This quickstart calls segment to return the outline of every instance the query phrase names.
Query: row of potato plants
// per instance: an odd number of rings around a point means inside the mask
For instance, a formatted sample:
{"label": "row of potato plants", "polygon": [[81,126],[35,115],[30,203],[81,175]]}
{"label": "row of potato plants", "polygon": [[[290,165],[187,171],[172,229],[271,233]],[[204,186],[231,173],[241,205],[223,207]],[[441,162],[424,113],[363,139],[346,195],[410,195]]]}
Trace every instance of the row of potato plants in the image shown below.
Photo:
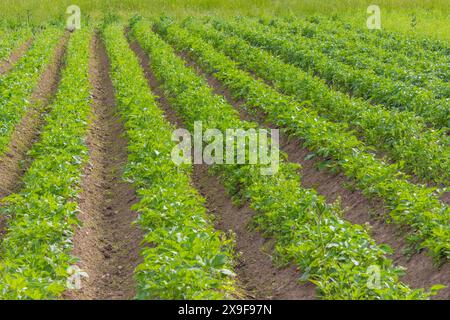
{"label": "row of potato plants", "polygon": [[32,32],[30,28],[26,27],[21,27],[16,29],[12,29],[0,28],[0,61],[8,58],[14,49],[25,43],[26,41],[32,37]]}
{"label": "row of potato plants", "polygon": [[[419,60],[411,61],[410,56],[404,56],[404,59],[400,59],[401,63],[395,70],[402,69],[405,60],[416,67],[424,62],[427,66],[421,70],[424,77],[416,76],[416,72],[412,71],[404,71],[405,75],[409,75],[417,80],[428,79],[431,73],[434,81],[431,85],[431,89],[437,89],[437,91],[427,90],[421,85],[417,86],[409,83],[387,79],[382,83],[382,87],[386,89],[389,95],[394,94],[394,96],[389,98],[385,98],[380,94],[361,94],[375,101],[375,102],[384,103],[390,106],[403,108],[412,103],[414,108],[418,109],[421,103],[426,101],[425,97],[429,98],[434,102],[431,104],[444,112],[448,118],[449,100],[444,98],[448,95],[448,87],[446,83],[450,74],[448,57],[443,56],[434,60],[428,55]],[[295,32],[295,22],[279,22],[282,20],[276,20],[260,19],[259,22],[268,27],[277,33],[285,36],[285,39],[290,39],[297,42],[306,41],[310,45],[316,47],[316,51],[320,54],[327,55],[333,55],[332,60],[346,59],[347,55],[340,57],[333,53],[337,46],[328,46],[309,36],[308,31],[306,36],[301,33]],[[362,54],[357,54],[347,51],[348,59],[353,60],[356,64],[360,63],[365,53],[369,57],[368,51],[373,58],[374,54],[362,43]],[[368,83],[377,84],[373,77],[382,79],[384,78],[373,72],[373,64],[370,70],[359,70],[362,76],[368,74]],[[396,58],[402,54],[390,51],[391,55],[386,64],[388,68],[383,68],[384,72],[391,68],[393,56]],[[345,39],[341,41],[348,44],[349,50],[353,50],[354,45],[353,42],[340,36]],[[293,27],[288,30],[284,28],[279,29],[279,24],[283,24],[286,28]],[[351,91],[351,85],[344,82],[343,85],[348,87]],[[388,52],[376,46],[374,48],[384,52]],[[346,72],[351,72],[351,68],[347,68]],[[380,60],[378,56],[374,61]],[[435,78],[438,76],[444,79]],[[441,121],[445,124],[445,119]],[[321,32],[326,35],[327,32]],[[344,63],[344,66],[349,63]],[[337,80],[333,78],[334,82]]]}
{"label": "row of potato plants", "polygon": [[[396,47],[391,46],[388,41],[384,41],[376,37],[376,32],[363,31],[348,24],[340,24],[333,21],[323,19],[319,20],[312,18],[299,19],[294,17],[289,17],[282,20],[291,23],[290,31],[295,33],[299,32],[307,37],[316,36],[316,34],[327,34],[331,37],[346,40],[356,48],[358,48],[360,53],[365,53],[370,52],[381,61],[387,64],[394,65],[409,70],[415,74],[420,72],[425,75],[431,74],[436,77],[445,81],[450,80],[450,69],[448,57],[437,53],[431,53],[423,49],[420,45],[411,43],[406,47],[407,51],[405,52]],[[298,31],[297,23],[301,23],[303,21],[310,22],[311,26]],[[265,17],[264,23],[272,23],[274,20]],[[375,38],[375,42],[370,40]]]}
{"label": "row of potato plants", "polygon": [[375,42],[369,41],[373,33],[368,31],[366,32],[346,26],[337,28],[335,24],[325,23],[315,23],[309,21],[311,28],[300,31],[297,25],[306,19],[289,18],[273,19],[264,18],[260,19],[264,24],[280,21],[290,22],[292,27],[290,31],[294,33],[301,33],[309,36],[318,34],[328,34],[334,38],[343,40],[346,39],[360,49],[360,53],[369,52],[374,52],[379,59],[385,62],[416,72],[421,71],[430,73],[440,79],[447,80],[449,76],[450,67],[448,65],[449,57],[438,53],[434,53],[423,49],[420,45],[414,44],[409,44],[407,54],[399,50],[391,47],[381,40]]}
{"label": "row of potato plants", "polygon": [[35,87],[48,64],[53,62],[53,58],[56,46],[61,39],[62,31],[54,27],[48,27],[38,35],[25,55],[18,60],[14,68],[11,72],[0,76],[0,96],[2,97],[0,101],[0,156],[5,152],[16,124],[21,120],[27,110],[30,106],[30,97]]}
{"label": "row of potato plants", "polygon": [[[384,30],[365,30],[336,16],[331,18],[327,17],[320,17],[316,16],[307,19],[321,26],[326,25],[328,30],[333,29],[337,31],[346,30],[350,34],[365,40],[366,42],[390,51],[402,53],[411,58],[415,58],[421,60],[428,58],[438,61],[449,61],[450,47],[444,41],[420,37]],[[293,20],[298,19],[294,17]]]}
{"label": "row of potato plants", "polygon": [[356,186],[366,195],[382,198],[390,213],[390,218],[398,224],[412,227],[407,239],[421,247],[427,247],[430,253],[437,261],[450,258],[450,227],[448,223],[450,216],[450,209],[438,199],[435,189],[410,183],[398,170],[397,165],[389,165],[378,159],[350,132],[346,131],[342,124],[330,122],[320,117],[317,113],[294,102],[263,82],[254,78],[246,72],[239,69],[236,63],[223,54],[218,52],[201,38],[194,36],[188,31],[173,24],[166,24],[160,31],[171,44],[191,55],[204,69],[226,85],[237,99],[245,101],[248,109],[258,109],[264,112],[270,121],[280,127],[288,129],[291,134],[305,141],[304,146],[326,160],[326,166],[335,170],[341,170],[346,176],[355,181]]}
{"label": "row of potato plants", "polygon": [[440,55],[449,59],[450,53],[450,47],[447,42],[441,40],[433,39],[425,37],[416,37],[418,38],[411,37],[403,33],[393,32],[383,33],[381,32],[377,34],[383,40],[387,41],[391,41],[394,51],[396,48],[396,46],[404,48],[418,47],[421,48],[429,54],[435,53]]}
{"label": "row of potato plants", "polygon": [[381,42],[389,42],[390,50],[404,50],[407,52],[413,52],[419,48],[419,50],[423,50],[424,54],[424,57],[431,56],[437,57],[441,57],[445,59],[449,59],[450,53],[450,47],[447,42],[440,40],[430,38],[426,37],[412,37],[404,33],[396,32],[382,32],[378,31],[373,34],[377,37],[375,39]]}
{"label": "row of potato plants", "polygon": [[[236,201],[248,201],[257,214],[254,218],[255,225],[269,237],[273,237],[276,241],[274,251],[280,262],[297,264],[303,273],[301,280],[307,280],[316,284],[320,297],[327,299],[385,299],[402,298],[421,299],[429,297],[422,289],[412,290],[398,280],[400,269],[384,256],[391,250],[386,246],[378,246],[362,226],[351,224],[339,217],[340,210],[337,204],[331,206],[313,190],[302,188],[296,166],[281,159],[278,171],[273,175],[261,175],[260,165],[215,164],[211,171],[220,176],[226,187]],[[215,95],[204,79],[196,74],[194,70],[185,66],[185,61],[176,55],[172,47],[166,43],[156,34],[152,32],[152,23],[137,21],[132,24],[132,33],[149,56],[152,70],[161,83],[172,106],[182,118],[189,129],[193,129],[195,121],[202,121],[204,129],[211,128],[218,129],[224,133],[226,129],[241,128],[256,128],[257,124],[239,120],[239,113],[219,95]],[[170,32],[171,27],[163,21],[155,25],[156,31],[173,44],[190,36],[184,30],[174,29]],[[367,286],[371,265],[379,268],[381,280],[379,287]],[[176,34],[181,31],[180,39]]]}
{"label": "row of potato plants", "polygon": [[[434,74],[428,70],[424,70],[425,76],[421,77],[411,77],[411,72],[403,70],[401,66],[394,67],[389,63],[387,64],[381,63],[379,58],[367,45],[363,47],[363,51],[359,53],[354,41],[341,37],[332,37],[326,32],[316,31],[315,33],[312,28],[302,29],[297,22],[287,22],[280,19],[274,19],[270,20],[262,19],[257,20],[264,25],[274,27],[279,31],[286,34],[288,38],[292,38],[299,42],[305,42],[316,50],[328,56],[333,59],[363,70],[366,65],[371,72],[381,76],[391,75],[396,80],[400,80],[413,89],[420,86],[424,93],[433,89],[438,90],[433,92],[436,100],[449,94],[445,81],[434,77],[430,81],[429,76]],[[442,61],[430,63],[435,66],[433,69],[441,73],[448,69],[448,59]],[[411,83],[410,78],[412,78],[420,83]],[[422,80],[428,80],[424,82],[420,82]],[[314,32],[317,36],[313,36]],[[430,58],[426,56],[424,59]],[[379,48],[378,52],[382,51]]]}
{"label": "row of potato plants", "polygon": [[199,35],[238,63],[240,67],[245,69],[268,81],[285,94],[292,95],[300,102],[309,102],[310,107],[333,121],[348,123],[352,129],[355,129],[365,142],[388,154],[391,158],[402,163],[401,169],[406,169],[426,181],[439,183],[448,181],[450,177],[450,150],[447,145],[449,141],[446,133],[428,129],[423,121],[412,113],[384,109],[380,106],[375,106],[361,99],[352,98],[345,94],[333,90],[321,79],[313,76],[292,65],[285,63],[280,59],[272,54],[254,47],[241,38],[222,33],[209,25],[190,19],[183,24],[190,30]]}
{"label": "row of potato plants", "polygon": [[286,61],[307,71],[315,74],[323,78],[331,85],[341,90],[346,91],[374,102],[383,104],[388,108],[395,108],[401,110],[410,110],[421,116],[429,123],[438,128],[449,126],[450,116],[450,99],[433,99],[433,93],[419,88],[414,88],[398,81],[394,81],[378,76],[369,70],[359,70],[329,58],[311,45],[310,41],[299,37],[286,35],[286,33],[270,26],[265,26],[255,21],[247,19],[241,19],[237,21],[226,21],[222,19],[215,19],[214,24],[219,28],[228,33],[237,35],[247,40],[252,44],[278,55]]}
{"label": "row of potato plants", "polygon": [[224,235],[214,230],[213,223],[204,206],[204,200],[190,184],[191,165],[185,164],[177,165],[171,159],[171,153],[176,143],[170,139],[175,129],[165,119],[150,90],[138,59],[130,48],[124,34],[124,26],[119,24],[112,24],[104,27],[102,34],[111,65],[111,76],[115,90],[117,105],[125,127],[128,140],[128,163],[124,178],[133,183],[140,201],[132,208],[140,214],[137,222],[144,232],[144,241],[141,253],[142,261],[136,269],[137,291],[137,299],[223,299],[232,298],[236,291],[234,283],[232,239],[226,239]]}
{"label": "row of potato plants", "polygon": [[338,61],[357,68],[366,70],[369,69],[374,71],[377,75],[385,77],[395,81],[401,81],[412,86],[417,86],[431,91],[435,99],[450,98],[450,86],[444,81],[435,76],[429,69],[424,72],[418,72],[405,69],[403,66],[394,65],[381,61],[378,53],[383,50],[379,48],[375,51],[370,46],[359,47],[355,42],[343,37],[332,36],[327,32],[325,32],[311,28],[310,24],[305,24],[301,22],[289,22],[275,19],[270,21],[260,20],[264,24],[274,26],[284,32],[305,38],[319,51]]}
{"label": "row of potato plants", "polygon": [[[0,299],[51,299],[59,297],[66,290],[66,281],[69,275],[68,267],[77,262],[71,255],[74,229],[78,222],[77,217],[79,210],[76,200],[80,193],[80,183],[83,166],[87,162],[88,152],[85,139],[90,121],[91,87],[88,74],[90,41],[92,33],[87,27],[72,34],[68,43],[64,65],[58,90],[52,103],[50,112],[45,117],[45,125],[41,133],[40,140],[32,148],[30,152],[33,161],[23,178],[21,191],[3,199],[0,208],[0,214],[8,217],[7,232],[2,240],[0,251]],[[53,31],[49,35],[52,40],[60,33]]]}

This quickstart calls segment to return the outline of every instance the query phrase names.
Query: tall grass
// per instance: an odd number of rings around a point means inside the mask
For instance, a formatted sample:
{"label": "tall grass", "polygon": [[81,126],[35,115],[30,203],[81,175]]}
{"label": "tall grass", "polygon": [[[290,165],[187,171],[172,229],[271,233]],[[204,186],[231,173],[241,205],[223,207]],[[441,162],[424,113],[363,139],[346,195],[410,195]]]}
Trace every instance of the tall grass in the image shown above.
{"label": "tall grass", "polygon": [[113,12],[113,13],[127,16],[137,13],[145,16],[166,14],[178,17],[189,15],[202,15],[211,14],[227,16],[240,14],[245,15],[285,15],[289,14],[300,15],[337,15],[352,22],[364,27],[367,16],[366,11],[367,5],[376,4],[380,6],[382,17],[382,25],[384,29],[409,33],[446,40],[450,40],[450,33],[448,29],[450,22],[449,0],[139,0],[0,0],[0,19],[9,23],[16,24],[20,22],[40,23],[50,20],[65,21],[65,9],[70,5],[75,4],[79,6],[85,19]]}

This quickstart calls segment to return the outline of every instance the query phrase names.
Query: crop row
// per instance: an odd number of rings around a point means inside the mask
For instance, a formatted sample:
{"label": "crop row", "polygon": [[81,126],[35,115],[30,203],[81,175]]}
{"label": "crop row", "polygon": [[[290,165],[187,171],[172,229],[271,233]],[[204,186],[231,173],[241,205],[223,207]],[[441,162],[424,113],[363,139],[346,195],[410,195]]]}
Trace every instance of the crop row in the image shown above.
{"label": "crop row", "polygon": [[441,99],[435,100],[432,93],[418,88],[413,88],[398,81],[391,81],[366,71],[358,70],[329,58],[318,50],[309,47],[311,43],[295,37],[290,37],[275,28],[262,25],[252,20],[244,19],[237,21],[227,21],[219,19],[215,19],[214,23],[216,27],[228,33],[237,35],[244,38],[253,44],[277,54],[286,61],[318,75],[334,86],[375,102],[381,103],[390,108],[397,108],[401,110],[410,110],[421,116],[428,122],[437,127],[446,127],[450,118],[450,100]]}
{"label": "crop row", "polygon": [[391,158],[404,163],[404,167],[426,181],[445,182],[450,179],[450,152],[446,142],[448,139],[446,134],[427,129],[424,123],[412,113],[392,110],[385,110],[380,106],[374,106],[360,99],[351,98],[344,94],[330,89],[321,79],[314,77],[298,68],[286,63],[266,51],[262,51],[250,45],[240,38],[223,33],[203,24],[190,19],[184,24],[190,31],[194,32],[223,52],[229,57],[238,62],[239,66],[269,81],[278,89],[286,94],[293,95],[299,102],[308,101],[311,108],[324,115],[333,121],[347,123],[361,135],[366,143],[388,153]]}
{"label": "crop row", "polygon": [[27,41],[32,35],[31,29],[27,27],[22,27],[14,30],[8,29],[0,29],[0,61],[7,58],[15,48],[21,45]]}
{"label": "crop row", "polygon": [[62,34],[61,31],[53,27],[48,27],[35,39],[32,45],[25,55],[19,60],[12,71],[4,75],[0,76],[0,95],[2,98],[0,101],[0,155],[4,153],[16,125],[22,118],[30,104],[30,96],[40,77],[43,73],[47,65],[52,62],[53,54]]}
{"label": "crop row", "polygon": [[338,40],[338,44],[342,40],[347,40],[347,42],[352,44],[359,49],[358,53],[364,53],[368,55],[371,53],[385,63],[395,65],[415,73],[419,72],[430,73],[440,79],[448,80],[450,68],[448,64],[449,60],[447,56],[429,52],[418,45],[410,44],[407,48],[409,52],[407,54],[403,53],[397,49],[393,49],[388,46],[381,39],[371,43],[370,38],[375,34],[370,32],[355,32],[354,28],[343,27],[343,28],[336,27],[335,23],[330,24],[324,23],[310,23],[311,28],[306,27],[304,30],[301,26],[304,20],[294,18],[292,19],[261,19],[264,24],[277,24],[279,20],[291,23],[290,33],[300,33],[306,36],[324,35],[328,34],[334,39]]}
{"label": "crop row", "polygon": [[291,133],[305,141],[305,146],[318,155],[328,160],[328,167],[339,168],[351,179],[355,180],[357,185],[366,195],[381,197],[390,211],[390,216],[397,224],[411,226],[414,231],[410,234],[409,239],[429,249],[431,255],[438,260],[442,258],[448,259],[450,255],[450,228],[447,223],[450,217],[450,209],[438,200],[433,188],[429,188],[412,184],[405,179],[398,171],[397,166],[386,164],[373,156],[355,136],[345,130],[341,124],[331,123],[318,116],[316,112],[310,110],[292,101],[261,81],[256,80],[249,74],[239,69],[235,63],[223,54],[219,53],[210,45],[206,43],[200,38],[193,36],[186,30],[174,25],[169,25],[159,30],[177,49],[182,50],[194,57],[201,66],[225,84],[238,99],[243,99],[249,108],[258,108],[268,116],[269,120],[280,127],[289,129]]}
{"label": "crop row", "polygon": [[[410,46],[408,50],[414,49],[412,52],[405,53],[399,50],[389,47],[386,43],[379,39],[375,41],[370,41],[370,39],[376,37],[376,32],[361,32],[361,30],[356,31],[356,29],[347,24],[341,25],[333,21],[321,20],[319,21],[309,18],[304,19],[309,22],[310,26],[300,30],[297,24],[300,24],[304,21],[296,18],[288,18],[283,20],[291,23],[290,32],[303,34],[304,36],[313,37],[317,34],[329,34],[328,39],[333,38],[345,39],[352,44],[355,49],[357,48],[359,53],[365,53],[369,52],[375,56],[381,61],[410,71],[414,73],[421,72],[427,74],[431,74],[436,77],[445,81],[449,81],[450,71],[448,61],[445,57],[428,52],[430,51],[425,52],[420,46]],[[271,24],[273,19],[260,19],[266,24]]]}
{"label": "crop row", "polygon": [[[299,23],[285,22],[281,20],[271,20],[266,25],[273,25],[278,29],[288,34],[294,33],[299,39],[303,39],[307,38],[309,43],[313,45],[319,51],[336,60],[359,69],[369,69],[374,71],[377,75],[386,77],[393,80],[397,80],[413,86],[419,86],[433,92],[434,97],[438,99],[445,98],[450,98],[450,86],[445,82],[437,77],[429,70],[421,72],[405,70],[403,66],[396,66],[389,63],[385,63],[380,60],[380,54],[385,50],[365,46],[363,50],[355,44],[355,42],[343,37],[330,37],[330,34],[326,32],[316,31],[309,26]],[[439,71],[442,72],[442,67]]]}
{"label": "crop row", "polygon": [[449,44],[441,40],[437,40],[426,38],[413,38],[405,34],[400,33],[396,32],[376,32],[377,39],[382,42],[388,42],[392,50],[404,50],[408,52],[412,52],[418,48],[422,49],[425,57],[429,56],[436,57],[442,57],[449,60],[450,53],[450,49]]}
{"label": "crop row", "polygon": [[407,35],[391,32],[384,30],[372,30],[368,32],[346,22],[336,17],[332,19],[313,17],[307,19],[321,27],[325,27],[328,31],[334,31],[338,32],[345,31],[346,34],[353,39],[360,39],[371,45],[377,46],[394,53],[401,53],[408,57],[421,61],[428,58],[434,61],[448,62],[450,51],[449,47],[441,41],[426,39],[413,38]]}
{"label": "crop row", "polygon": [[[2,242],[0,268],[0,298],[5,299],[49,299],[58,297],[66,288],[67,270],[75,261],[71,255],[74,227],[77,223],[78,206],[76,200],[80,192],[80,181],[83,165],[86,161],[88,152],[85,140],[89,122],[91,95],[91,89],[88,77],[89,44],[92,33],[87,27],[71,35],[67,48],[66,63],[55,99],[51,106],[51,112],[45,117],[46,124],[41,134],[41,140],[31,148],[31,155],[34,160],[23,179],[23,186],[20,192],[3,199],[0,214],[10,216],[8,230]],[[51,29],[42,36],[41,40],[37,39],[35,46],[42,43],[40,50],[47,53],[55,46],[49,46],[59,33]],[[35,65],[46,62],[42,54],[36,57]],[[42,47],[45,43],[49,48]]]}
{"label": "crop row", "polygon": [[[386,299],[395,298],[424,298],[428,295],[421,290],[412,290],[399,282],[398,275],[399,271],[385,255],[388,249],[383,246],[377,246],[361,226],[351,224],[341,219],[338,207],[326,204],[325,199],[312,190],[301,188],[296,165],[280,161],[278,171],[273,175],[261,175],[260,165],[214,165],[213,169],[223,180],[229,192],[242,201],[248,201],[257,214],[255,221],[258,227],[267,235],[276,238],[275,253],[285,262],[294,261],[303,272],[302,280],[308,280],[316,284],[322,298]],[[211,128],[218,129],[223,132],[227,129],[256,127],[254,123],[240,121],[237,111],[220,96],[215,95],[204,79],[198,76],[195,71],[185,66],[184,61],[176,55],[171,47],[151,31],[151,24],[140,21],[132,24],[132,32],[149,56],[152,69],[155,75],[161,82],[171,104],[183,119],[188,128],[193,129],[195,121],[202,121],[204,129]],[[155,26],[156,30],[172,43],[183,42],[190,37],[186,31],[178,28],[173,29],[165,20]],[[370,275],[369,268],[373,265],[380,269],[381,287],[373,288],[366,285]]]}
{"label": "crop row", "polygon": [[125,126],[128,143],[128,164],[126,169],[125,178],[133,183],[138,195],[139,203],[132,208],[139,213],[138,223],[144,232],[145,243],[141,252],[143,262],[136,268],[137,289],[137,299],[224,299],[232,297],[234,286],[232,267],[232,245],[222,235],[213,229],[213,225],[203,205],[204,200],[190,184],[191,166],[186,164],[178,166],[171,160],[171,153],[175,145],[171,138],[174,129],[165,119],[148,87],[146,80],[137,58],[129,47],[121,25],[108,25],[102,33],[111,65],[111,75],[116,94],[116,101]]}

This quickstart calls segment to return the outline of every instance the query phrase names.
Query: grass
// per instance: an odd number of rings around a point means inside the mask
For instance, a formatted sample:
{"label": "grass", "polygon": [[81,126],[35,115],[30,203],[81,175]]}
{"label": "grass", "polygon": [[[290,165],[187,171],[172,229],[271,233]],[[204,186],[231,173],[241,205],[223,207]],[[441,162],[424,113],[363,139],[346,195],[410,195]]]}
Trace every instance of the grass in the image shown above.
{"label": "grass", "polygon": [[443,40],[450,41],[450,33],[447,28],[450,21],[450,11],[447,0],[331,0],[327,1],[319,0],[207,0],[101,0],[94,1],[88,0],[2,0],[0,4],[0,21],[6,21],[13,24],[26,22],[36,24],[51,20],[65,21],[65,9],[70,5],[75,4],[81,8],[82,18],[88,19],[110,13],[128,16],[137,13],[145,16],[165,14],[181,17],[189,15],[201,15],[212,14],[225,16],[244,15],[286,15],[290,14],[299,15],[337,15],[364,28],[367,15],[366,10],[368,5],[375,4],[380,5],[382,18],[382,25],[385,30],[396,31],[412,34],[421,37],[430,37]]}

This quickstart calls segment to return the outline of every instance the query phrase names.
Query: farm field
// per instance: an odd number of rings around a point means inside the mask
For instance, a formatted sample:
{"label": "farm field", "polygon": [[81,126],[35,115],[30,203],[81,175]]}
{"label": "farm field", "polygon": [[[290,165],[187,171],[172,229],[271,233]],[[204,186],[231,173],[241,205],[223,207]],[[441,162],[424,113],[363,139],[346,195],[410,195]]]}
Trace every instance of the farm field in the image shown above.
{"label": "farm field", "polygon": [[[116,13],[91,8],[80,27],[70,26],[50,8],[46,14],[29,3],[34,10],[26,22],[19,22],[11,5],[6,6],[0,28],[0,300],[78,299],[207,300],[257,299],[262,300],[407,300],[450,299],[450,146],[450,45],[444,31],[433,38],[419,28],[410,33],[409,27],[372,30],[345,15],[298,14],[294,11],[272,16],[269,9],[261,14],[235,14],[222,8],[223,14],[174,10],[145,15],[144,5],[135,12],[121,6]],[[259,136],[252,146],[252,134],[267,134]]]}

